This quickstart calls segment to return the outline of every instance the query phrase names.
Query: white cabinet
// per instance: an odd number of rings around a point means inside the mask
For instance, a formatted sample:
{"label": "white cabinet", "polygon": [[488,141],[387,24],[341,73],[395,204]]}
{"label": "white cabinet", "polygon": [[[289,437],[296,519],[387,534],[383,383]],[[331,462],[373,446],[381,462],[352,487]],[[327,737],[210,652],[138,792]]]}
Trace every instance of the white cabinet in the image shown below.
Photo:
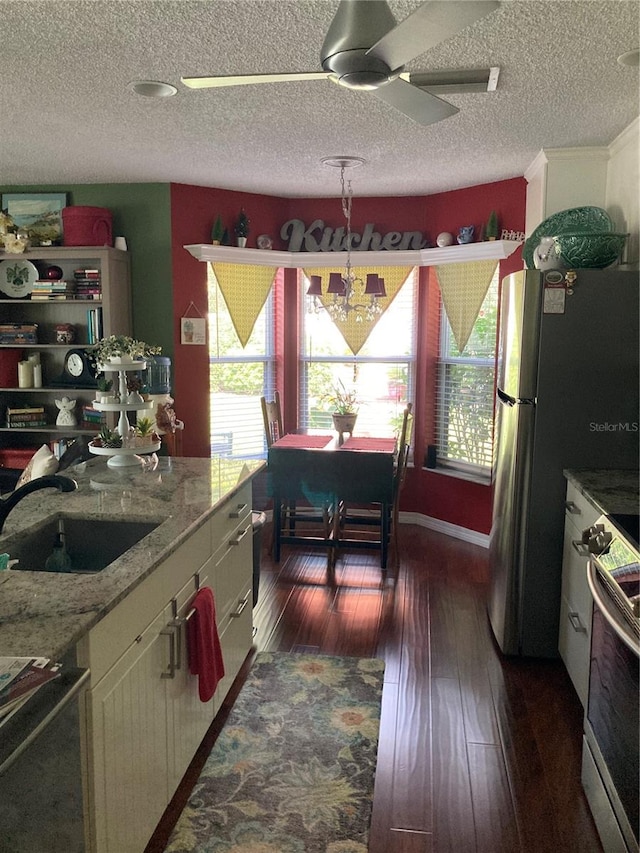
{"label": "white cabinet", "polygon": [[[88,848],[93,853],[141,853],[168,804],[249,651],[252,640],[251,607],[252,544],[250,498],[252,485],[247,484],[93,629],[78,650],[79,659],[91,667],[92,683],[86,701],[85,728],[88,775],[86,790],[89,829]],[[208,703],[199,701],[197,678],[189,673],[186,634],[192,601],[199,587],[213,587],[226,676]]]}
{"label": "white cabinet", "polygon": [[592,600],[586,577],[587,556],[581,540],[583,530],[594,524],[600,514],[577,488],[568,482],[565,518],[560,623],[558,645],[560,653],[583,707],[586,705],[588,685],[592,605]]}

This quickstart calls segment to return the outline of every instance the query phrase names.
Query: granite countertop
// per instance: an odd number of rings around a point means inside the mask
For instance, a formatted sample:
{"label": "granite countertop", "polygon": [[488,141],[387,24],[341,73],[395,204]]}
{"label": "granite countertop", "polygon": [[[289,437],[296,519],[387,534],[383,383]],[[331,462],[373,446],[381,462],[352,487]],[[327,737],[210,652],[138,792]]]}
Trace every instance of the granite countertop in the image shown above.
{"label": "granite countertop", "polygon": [[7,538],[47,519],[61,513],[92,519],[121,519],[159,522],[159,526],[144,539],[97,574],[66,574],[12,570],[0,572],[0,656],[44,656],[56,661],[76,645],[79,639],[204,523],[215,509],[264,468],[265,460],[235,460],[222,457],[210,459],[160,457],[156,466],[109,468],[104,458],[97,458],[65,472],[78,481],[78,490],[61,494],[55,489],[45,489],[26,496],[9,514],[0,541],[0,553]]}
{"label": "granite countertop", "polygon": [[638,513],[640,505],[639,484],[640,477],[639,472],[633,470],[619,469],[568,469],[563,472],[567,480],[577,487],[596,509],[603,514],[618,513]]}

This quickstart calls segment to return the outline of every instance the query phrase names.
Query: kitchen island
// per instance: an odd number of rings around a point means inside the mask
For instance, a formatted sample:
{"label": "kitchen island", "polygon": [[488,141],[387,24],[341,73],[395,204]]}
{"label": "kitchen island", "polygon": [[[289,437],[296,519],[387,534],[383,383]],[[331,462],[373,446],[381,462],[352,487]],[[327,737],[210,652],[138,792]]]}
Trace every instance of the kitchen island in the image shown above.
{"label": "kitchen island", "polygon": [[[14,571],[0,572],[0,655],[43,656],[87,672],[87,680],[77,698],[61,716],[55,743],[50,726],[37,740],[46,746],[35,759],[27,752],[8,770],[7,790],[20,793],[1,822],[48,828],[47,850],[141,853],[221,704],[251,646],[252,545],[251,480],[266,464],[261,460],[161,458],[150,464],[115,470],[98,458],[69,471],[79,485],[75,492],[62,494],[49,488],[29,495],[9,514],[0,544],[33,537],[33,528],[52,518],[76,518],[88,522],[152,522],[158,526],[99,572],[93,574]],[[190,673],[187,652],[187,625],[199,587],[212,587],[225,672],[212,699],[200,701],[197,678]],[[60,814],[60,780],[63,775],[71,793],[65,802],[81,802],[72,816]],[[37,849],[38,840],[28,836],[22,841],[11,839],[15,851]],[[26,798],[35,787],[39,821],[35,825]],[[60,838],[60,847],[51,847],[54,827]],[[49,810],[43,804],[49,791],[54,792]]]}

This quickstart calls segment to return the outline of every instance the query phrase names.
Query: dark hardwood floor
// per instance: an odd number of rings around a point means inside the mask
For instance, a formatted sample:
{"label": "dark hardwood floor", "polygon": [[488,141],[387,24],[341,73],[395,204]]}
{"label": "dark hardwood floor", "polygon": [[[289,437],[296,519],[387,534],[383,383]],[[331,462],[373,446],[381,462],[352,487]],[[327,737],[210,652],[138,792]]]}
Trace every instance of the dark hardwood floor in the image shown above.
{"label": "dark hardwood floor", "polygon": [[[472,853],[589,853],[602,850],[580,784],[582,709],[561,662],[506,659],[494,643],[486,615],[487,551],[416,526],[401,526],[400,567],[382,584],[378,554],[359,551],[339,558],[334,587],[327,586],[326,559],[322,554],[285,551],[280,567],[274,565],[263,548],[260,596],[254,615],[256,649],[385,658],[386,668],[369,853]],[[196,780],[241,683],[239,678],[146,851],[159,853]]]}

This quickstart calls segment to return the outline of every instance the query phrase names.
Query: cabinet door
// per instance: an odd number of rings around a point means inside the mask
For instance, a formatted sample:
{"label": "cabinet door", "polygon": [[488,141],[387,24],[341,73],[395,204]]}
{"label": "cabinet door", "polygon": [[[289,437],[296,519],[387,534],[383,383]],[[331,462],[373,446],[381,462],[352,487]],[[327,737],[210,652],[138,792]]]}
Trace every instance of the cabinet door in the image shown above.
{"label": "cabinet door", "polygon": [[169,775],[170,793],[173,794],[213,720],[215,712],[214,696],[207,702],[202,702],[199,697],[198,677],[191,674],[189,667],[187,640],[187,621],[191,617],[192,601],[199,587],[211,586],[210,568],[211,559],[201,569],[195,578],[191,578],[175,598],[172,605],[178,617],[172,622],[176,635],[178,668],[173,678],[167,680],[170,756]]}
{"label": "cabinet door", "polygon": [[216,601],[220,603],[222,614],[218,622],[225,668],[225,676],[218,686],[215,697],[218,708],[224,699],[251,647],[252,641],[252,525],[250,515],[237,529],[233,537],[220,547],[214,556],[215,564],[214,570],[215,578]]}
{"label": "cabinet door", "polygon": [[168,672],[171,637],[165,632],[172,613],[168,607],[151,624],[92,691],[88,692],[87,702],[91,743],[89,760],[92,789],[91,827],[96,853],[141,853],[164,811],[169,799],[166,688],[167,679],[161,677]]}
{"label": "cabinet door", "polygon": [[581,703],[586,705],[588,686],[592,601],[586,578],[587,558],[581,545],[582,531],[594,523],[599,514],[579,491],[570,483],[567,492],[567,511],[565,517],[565,527],[563,549],[562,590],[558,645],[559,651]]}

